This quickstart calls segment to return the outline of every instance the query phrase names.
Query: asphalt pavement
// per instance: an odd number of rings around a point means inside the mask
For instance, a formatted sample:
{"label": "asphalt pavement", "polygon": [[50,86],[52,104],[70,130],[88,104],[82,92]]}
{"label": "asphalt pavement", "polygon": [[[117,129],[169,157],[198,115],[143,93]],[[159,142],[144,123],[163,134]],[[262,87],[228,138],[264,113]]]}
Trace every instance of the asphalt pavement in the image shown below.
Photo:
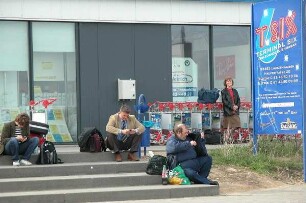
{"label": "asphalt pavement", "polygon": [[160,199],[149,200],[127,201],[114,201],[111,203],[116,203],[120,202],[125,203],[154,203],[158,202],[167,203],[184,203],[188,202],[197,203],[238,203],[238,202],[245,203],[306,203],[306,183],[301,185],[295,185],[276,188],[271,189],[251,191],[232,194],[226,195],[197,197],[187,198]]}

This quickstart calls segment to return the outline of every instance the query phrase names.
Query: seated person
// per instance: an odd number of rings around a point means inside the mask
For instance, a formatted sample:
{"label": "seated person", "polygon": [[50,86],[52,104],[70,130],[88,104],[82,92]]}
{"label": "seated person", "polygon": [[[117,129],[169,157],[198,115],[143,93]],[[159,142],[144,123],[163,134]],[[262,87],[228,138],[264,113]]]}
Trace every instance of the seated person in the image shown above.
{"label": "seated person", "polygon": [[[13,166],[26,165],[33,165],[29,160],[36,147],[38,146],[39,139],[37,137],[29,138],[29,123],[30,117],[25,113],[21,113],[16,117],[14,121],[4,124],[1,136],[0,145],[2,145],[2,149],[3,149],[0,153],[4,153],[6,155],[11,155],[13,162]],[[20,161],[19,155],[24,155]]]}
{"label": "seated person", "polygon": [[193,140],[191,137],[195,137],[193,133],[189,136],[187,127],[183,124],[178,124],[174,129],[174,133],[167,142],[166,147],[167,156],[172,155],[176,156],[177,164],[180,164],[184,171],[186,176],[193,182],[196,184],[200,184],[219,185],[217,181],[213,181],[208,178],[212,164],[212,157],[207,154],[207,150],[205,146],[205,142],[204,135],[201,135],[201,138]]}
{"label": "seated person", "polygon": [[119,162],[123,161],[121,156],[120,151],[125,150],[129,150],[128,160],[133,161],[140,161],[136,153],[139,149],[142,138],[142,134],[145,130],[145,127],[138,121],[134,115],[130,115],[131,109],[126,105],[122,105],[119,112],[115,114],[110,116],[106,128],[107,135],[106,144],[109,149],[112,150],[115,155],[115,161]]}

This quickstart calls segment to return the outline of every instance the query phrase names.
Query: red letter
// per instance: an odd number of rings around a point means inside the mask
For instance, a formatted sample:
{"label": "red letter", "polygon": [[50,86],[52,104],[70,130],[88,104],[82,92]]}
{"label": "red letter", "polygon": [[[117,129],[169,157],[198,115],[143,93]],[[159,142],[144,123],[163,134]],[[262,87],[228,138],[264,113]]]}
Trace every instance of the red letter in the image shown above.
{"label": "red letter", "polygon": [[278,23],[275,21],[273,21],[271,25],[271,31],[272,37],[271,35],[271,40],[273,43],[277,41],[278,39]]}
{"label": "red letter", "polygon": [[261,27],[263,28],[258,28],[255,30],[256,34],[259,34],[260,36],[260,47],[262,48],[264,45],[264,39],[265,41],[264,36],[264,32],[267,28],[266,24],[265,26]]}
{"label": "red letter", "polygon": [[294,22],[294,17],[295,19],[296,14],[294,11],[291,16],[286,17],[285,21],[288,28],[287,33],[286,31],[286,35],[287,39],[290,35],[291,32],[293,34],[291,35],[295,35],[297,31],[297,28]]}

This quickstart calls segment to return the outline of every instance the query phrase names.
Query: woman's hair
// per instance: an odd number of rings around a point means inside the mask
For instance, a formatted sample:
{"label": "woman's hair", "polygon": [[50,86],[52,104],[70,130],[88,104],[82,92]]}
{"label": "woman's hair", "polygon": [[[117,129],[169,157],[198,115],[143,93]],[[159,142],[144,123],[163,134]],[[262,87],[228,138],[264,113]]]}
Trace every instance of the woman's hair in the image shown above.
{"label": "woman's hair", "polygon": [[15,119],[15,123],[16,121],[19,125],[23,126],[25,126],[29,125],[30,118],[28,114],[24,113],[21,113],[17,115]]}
{"label": "woman's hair", "polygon": [[225,87],[227,87],[226,82],[227,81],[229,80],[232,81],[232,85],[234,85],[234,82],[232,78],[231,77],[227,77],[224,79],[224,83],[223,83]]}

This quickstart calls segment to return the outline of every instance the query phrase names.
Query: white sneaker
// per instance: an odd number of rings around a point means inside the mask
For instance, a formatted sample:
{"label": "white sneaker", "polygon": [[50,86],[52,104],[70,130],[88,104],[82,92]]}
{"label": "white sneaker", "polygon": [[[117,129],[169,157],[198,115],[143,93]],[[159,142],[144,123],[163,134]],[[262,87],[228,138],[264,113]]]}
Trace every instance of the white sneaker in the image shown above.
{"label": "white sneaker", "polygon": [[17,161],[13,161],[13,166],[20,166],[20,164],[19,160],[15,160]]}
{"label": "white sneaker", "polygon": [[29,166],[33,164],[27,160],[23,159],[20,161],[21,166],[22,165],[27,166]]}

